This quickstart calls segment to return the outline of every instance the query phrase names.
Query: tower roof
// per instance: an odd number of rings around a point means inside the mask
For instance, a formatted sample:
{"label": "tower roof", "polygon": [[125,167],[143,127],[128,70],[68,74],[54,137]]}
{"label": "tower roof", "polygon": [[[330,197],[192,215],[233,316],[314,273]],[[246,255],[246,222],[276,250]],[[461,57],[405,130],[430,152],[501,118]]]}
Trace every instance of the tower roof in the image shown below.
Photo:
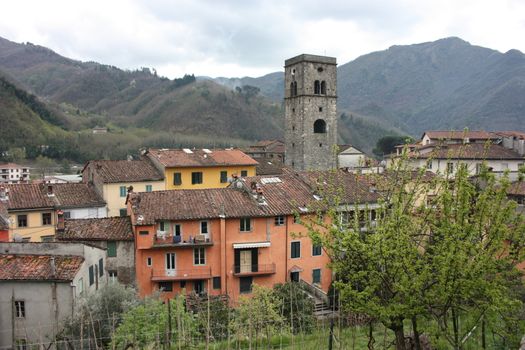
{"label": "tower roof", "polygon": [[337,65],[336,58],[334,57],[323,56],[308,54],[302,54],[297,56],[296,56],[285,61],[285,67],[296,63],[305,61],[310,62],[322,63],[326,64],[330,64]]}

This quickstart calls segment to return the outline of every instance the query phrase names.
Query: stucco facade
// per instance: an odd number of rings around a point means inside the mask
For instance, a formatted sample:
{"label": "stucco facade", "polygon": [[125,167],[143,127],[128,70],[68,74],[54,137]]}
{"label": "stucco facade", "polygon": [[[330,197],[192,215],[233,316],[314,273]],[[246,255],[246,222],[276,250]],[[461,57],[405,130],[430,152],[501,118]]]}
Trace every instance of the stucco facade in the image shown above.
{"label": "stucco facade", "polygon": [[151,191],[165,190],[164,181],[143,181],[141,182],[130,182],[108,183],[102,185],[102,196],[107,204],[107,216],[110,217],[123,215],[126,211],[126,201],[127,189],[132,185],[135,192],[146,192],[150,188],[147,186],[151,186]]}

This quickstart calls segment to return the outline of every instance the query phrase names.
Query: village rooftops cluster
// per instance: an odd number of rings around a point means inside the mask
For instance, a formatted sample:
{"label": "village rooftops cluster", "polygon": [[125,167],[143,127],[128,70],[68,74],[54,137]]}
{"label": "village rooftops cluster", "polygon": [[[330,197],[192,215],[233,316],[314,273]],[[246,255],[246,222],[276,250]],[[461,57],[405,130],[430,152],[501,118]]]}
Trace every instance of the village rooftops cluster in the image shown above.
{"label": "village rooftops cluster", "polygon": [[72,281],[82,265],[84,258],[80,256],[41,255],[24,255],[18,254],[14,255],[8,254],[0,254],[0,280],[4,281],[13,280],[40,281],[40,280],[67,281]]}
{"label": "village rooftops cluster", "polygon": [[322,200],[322,188],[329,183],[343,191],[342,204],[369,203],[377,202],[379,195],[375,193],[362,181],[352,174],[341,172],[334,173],[328,172],[302,173],[289,172],[279,176],[258,176],[235,180],[228,188],[199,190],[157,191],[149,193],[132,193],[129,198],[134,215],[138,224],[143,225],[153,224],[161,220],[188,220],[217,218],[266,217],[285,215],[292,215],[307,211]]}
{"label": "village rooftops cluster", "polygon": [[448,159],[461,159],[484,160],[524,159],[521,155],[511,149],[508,149],[498,144],[471,143],[463,144],[450,144],[436,145],[432,144],[419,147],[414,149],[409,155],[410,157],[423,158]]}
{"label": "village rooftops cluster", "polygon": [[58,241],[133,241],[133,233],[130,218],[126,216],[126,217],[91,218],[89,219],[73,219],[65,220],[65,226],[63,232],[57,232],[56,237]]}
{"label": "village rooftops cluster", "polygon": [[62,184],[8,184],[0,185],[0,201],[10,210],[34,209],[39,208],[45,209],[58,208],[65,209],[69,208],[92,207],[104,207],[106,203],[98,194],[93,187],[83,183],[64,183]]}
{"label": "village rooftops cluster", "polygon": [[165,167],[203,167],[226,166],[256,165],[259,163],[238,149],[155,149],[149,149],[147,155],[153,160],[158,162]]}

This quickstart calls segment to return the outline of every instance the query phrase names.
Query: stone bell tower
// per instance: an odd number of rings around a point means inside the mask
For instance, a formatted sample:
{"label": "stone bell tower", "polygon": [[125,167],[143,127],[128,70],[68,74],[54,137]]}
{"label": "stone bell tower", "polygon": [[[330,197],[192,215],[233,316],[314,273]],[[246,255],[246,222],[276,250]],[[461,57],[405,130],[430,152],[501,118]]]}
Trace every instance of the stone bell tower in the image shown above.
{"label": "stone bell tower", "polygon": [[337,122],[337,112],[336,107],[337,93],[336,89],[337,81],[337,67],[336,58],[331,57],[302,54],[285,61],[285,145],[286,149],[285,160],[286,165],[300,171],[307,170],[327,170],[336,168]]}

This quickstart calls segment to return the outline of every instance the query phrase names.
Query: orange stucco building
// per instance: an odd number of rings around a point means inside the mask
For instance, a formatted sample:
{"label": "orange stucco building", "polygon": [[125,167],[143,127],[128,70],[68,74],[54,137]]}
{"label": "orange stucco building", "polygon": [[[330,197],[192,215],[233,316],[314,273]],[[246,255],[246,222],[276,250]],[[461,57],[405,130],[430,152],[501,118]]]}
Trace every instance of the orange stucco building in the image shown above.
{"label": "orange stucco building", "polygon": [[[313,245],[304,226],[296,222],[294,214],[311,215],[307,210],[321,198],[316,194],[319,184],[313,173],[288,173],[277,177],[250,177],[236,180],[227,188],[217,189],[156,191],[148,193],[130,193],[128,200],[128,208],[134,228],[136,248],[136,277],[140,296],[146,296],[160,289],[165,297],[170,297],[182,291],[208,292],[212,295],[227,294],[234,302],[241,294],[249,294],[253,284],[271,287],[275,284],[293,280],[302,282],[313,288],[327,292],[332,280],[331,271],[326,267],[330,260],[321,247]],[[370,191],[352,175],[341,173],[345,180],[346,199],[349,203],[370,206],[377,202],[377,194]]]}

